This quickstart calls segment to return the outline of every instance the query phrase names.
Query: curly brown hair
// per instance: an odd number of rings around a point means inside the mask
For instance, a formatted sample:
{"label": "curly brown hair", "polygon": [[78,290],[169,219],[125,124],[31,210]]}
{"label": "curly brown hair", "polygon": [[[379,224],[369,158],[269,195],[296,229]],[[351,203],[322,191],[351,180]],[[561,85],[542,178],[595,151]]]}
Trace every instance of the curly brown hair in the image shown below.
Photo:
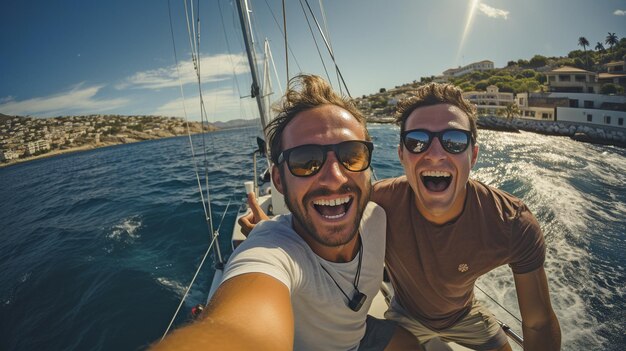
{"label": "curly brown hair", "polygon": [[397,110],[396,122],[401,128],[401,134],[405,129],[406,120],[415,109],[422,107],[440,104],[450,104],[457,107],[467,114],[470,124],[470,130],[474,142],[477,140],[476,107],[469,101],[463,97],[461,89],[451,84],[442,84],[433,82],[420,87],[414,92],[414,95],[402,100],[398,103]]}
{"label": "curly brown hair", "polygon": [[290,79],[288,88],[282,99],[273,106],[272,110],[278,114],[265,128],[270,147],[270,158],[275,164],[278,163],[278,157],[283,150],[282,143],[282,133],[290,121],[301,112],[323,105],[334,105],[342,108],[349,112],[363,127],[366,136],[366,140],[371,140],[366,127],[366,122],[365,118],[348,97],[338,95],[324,79],[318,76],[314,75],[301,74]]}

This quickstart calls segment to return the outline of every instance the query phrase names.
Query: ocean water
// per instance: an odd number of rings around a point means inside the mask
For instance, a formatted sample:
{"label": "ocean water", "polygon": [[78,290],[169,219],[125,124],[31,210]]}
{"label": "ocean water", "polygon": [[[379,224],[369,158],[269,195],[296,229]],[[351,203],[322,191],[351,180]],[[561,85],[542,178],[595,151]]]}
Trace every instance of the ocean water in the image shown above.
{"label": "ocean water", "polygon": [[[187,137],[179,137],[111,147],[30,162],[0,169],[0,350],[138,350],[161,338],[210,241]],[[563,335],[563,350],[624,350],[626,340],[626,149],[580,143],[566,138],[545,136],[529,133],[514,134],[481,130],[479,138],[481,153],[471,176],[522,198],[536,215],[543,228],[548,246],[546,266],[554,309],[560,321]],[[254,131],[242,129],[218,132],[193,138],[202,186],[208,178],[214,226],[223,234],[220,246],[225,256],[230,253],[227,237],[244,194],[243,182],[252,178],[247,171],[252,167],[251,152],[255,148]],[[371,125],[370,130],[376,146],[373,163],[378,178],[400,175],[403,171],[397,159],[398,128],[388,125]],[[511,272],[507,267],[502,267],[481,278],[477,285],[514,315],[519,316]],[[185,323],[192,306],[205,300],[213,273],[209,261],[201,272],[176,323]],[[494,312],[515,329],[521,330],[519,322],[477,290],[477,295],[491,304]]]}

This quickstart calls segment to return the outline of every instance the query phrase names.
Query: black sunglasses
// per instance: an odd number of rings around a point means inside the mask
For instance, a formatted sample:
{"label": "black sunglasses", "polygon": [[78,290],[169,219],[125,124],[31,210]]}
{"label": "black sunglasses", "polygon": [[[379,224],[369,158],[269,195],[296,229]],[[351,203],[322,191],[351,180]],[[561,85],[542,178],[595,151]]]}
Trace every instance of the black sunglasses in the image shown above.
{"label": "black sunglasses", "polygon": [[466,150],[471,142],[473,142],[473,138],[470,131],[458,129],[448,129],[438,132],[434,132],[424,129],[415,129],[413,130],[408,130],[401,133],[401,140],[402,142],[409,152],[416,154],[426,151],[428,149],[434,138],[438,138],[441,145],[448,153],[454,154],[458,154]]}
{"label": "black sunglasses", "polygon": [[353,141],[346,141],[336,144],[327,145],[309,144],[299,146],[285,150],[278,155],[277,164],[281,164],[285,160],[290,171],[294,176],[301,177],[305,177],[312,176],[319,172],[326,160],[327,152],[332,150],[335,154],[339,162],[348,170],[354,172],[362,172],[370,166],[372,152],[374,147],[372,142],[355,140]]}

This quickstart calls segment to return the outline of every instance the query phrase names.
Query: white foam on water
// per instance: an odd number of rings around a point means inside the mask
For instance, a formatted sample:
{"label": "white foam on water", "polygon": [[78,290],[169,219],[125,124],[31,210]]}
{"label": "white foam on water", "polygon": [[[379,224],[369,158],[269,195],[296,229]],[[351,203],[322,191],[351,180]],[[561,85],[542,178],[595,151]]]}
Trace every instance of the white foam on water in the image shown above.
{"label": "white foam on water", "polygon": [[181,297],[184,295],[186,288],[180,283],[174,280],[169,279],[164,277],[160,277],[156,278],[157,282],[163,286],[171,290]]}
{"label": "white foam on water", "polygon": [[[589,240],[588,228],[594,225],[595,220],[591,217],[591,213],[598,213],[594,207],[600,202],[592,194],[583,194],[568,183],[566,179],[534,166],[528,166],[527,172],[533,174],[529,205],[539,211],[552,214],[555,218],[544,223],[543,228],[548,247],[545,267],[550,283],[550,290],[553,307],[558,317],[563,333],[563,345],[574,345],[595,348],[600,347],[607,341],[597,333],[599,329],[605,327],[602,322],[596,319],[588,305],[589,297],[600,292],[597,285],[593,283],[593,279],[608,274],[593,266],[586,248]],[[612,292],[604,291],[605,297],[610,299]]]}
{"label": "white foam on water", "polygon": [[565,177],[546,170],[531,164],[524,164],[523,169],[526,174],[526,178],[525,182],[530,189],[526,197],[525,202],[534,213],[542,211],[551,212],[555,217],[555,221],[572,232],[582,234],[585,230],[592,219],[589,214],[588,209],[588,205],[597,201],[589,201],[595,199],[593,195],[587,194],[582,194],[568,182]]}
{"label": "white foam on water", "polygon": [[122,220],[121,223],[114,225],[111,231],[107,236],[107,237],[116,241],[122,241],[126,242],[131,241],[131,242],[139,238],[139,230],[142,226],[141,216],[132,216]]}
{"label": "white foam on water", "polygon": [[[588,247],[597,240],[607,240],[600,229],[607,222],[623,222],[626,217],[626,206],[623,202],[623,190],[626,183],[626,158],[616,153],[606,152],[601,154],[591,148],[583,148],[567,139],[552,138],[539,140],[548,140],[551,144],[526,140],[524,149],[516,149],[516,142],[494,144],[494,152],[508,152],[512,156],[506,163],[495,158],[487,160],[493,163],[472,172],[472,177],[499,188],[505,182],[516,187],[523,195],[523,200],[540,221],[546,239],[547,251],[545,267],[550,286],[551,300],[561,326],[563,349],[603,349],[609,341],[600,334],[615,328],[614,321],[605,321],[591,303],[602,304],[608,308],[615,307],[615,301],[624,301],[626,290],[623,280],[625,268],[606,261],[604,257],[592,257]],[[480,278],[477,285],[509,310],[519,317],[519,311],[512,273],[508,267],[501,267]],[[521,325],[477,289],[476,296],[484,301],[497,316],[521,333]],[[584,192],[588,186],[593,187],[593,193]],[[576,182],[581,183],[582,190],[574,186]],[[615,244],[615,239],[611,238],[609,242]]]}

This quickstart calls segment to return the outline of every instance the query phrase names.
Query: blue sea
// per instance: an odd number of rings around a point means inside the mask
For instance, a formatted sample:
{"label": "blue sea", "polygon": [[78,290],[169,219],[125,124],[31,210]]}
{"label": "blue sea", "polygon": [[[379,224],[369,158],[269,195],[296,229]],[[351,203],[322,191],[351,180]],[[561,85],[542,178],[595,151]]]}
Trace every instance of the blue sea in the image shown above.
{"label": "blue sea", "polygon": [[[187,136],[116,146],[33,161],[0,169],[0,350],[139,350],[162,336],[211,239],[205,217]],[[563,337],[563,350],[623,350],[626,346],[626,149],[581,143],[565,138],[523,132],[519,134],[479,130],[480,156],[471,176],[522,198],[536,215],[544,231],[548,247],[546,266],[554,309],[560,321]],[[244,193],[243,182],[250,179],[256,132],[242,128],[192,137],[202,186],[209,185],[213,225],[220,228],[222,253],[230,254],[228,238]],[[397,157],[398,128],[390,125],[370,125],[375,144],[373,164],[378,179],[402,174]],[[479,279],[478,287],[515,315],[519,315],[510,268],[502,267]],[[213,273],[210,261],[202,270],[175,323],[186,323],[191,307],[205,300]],[[478,290],[476,295],[491,304],[494,312],[519,332],[520,324]]]}

